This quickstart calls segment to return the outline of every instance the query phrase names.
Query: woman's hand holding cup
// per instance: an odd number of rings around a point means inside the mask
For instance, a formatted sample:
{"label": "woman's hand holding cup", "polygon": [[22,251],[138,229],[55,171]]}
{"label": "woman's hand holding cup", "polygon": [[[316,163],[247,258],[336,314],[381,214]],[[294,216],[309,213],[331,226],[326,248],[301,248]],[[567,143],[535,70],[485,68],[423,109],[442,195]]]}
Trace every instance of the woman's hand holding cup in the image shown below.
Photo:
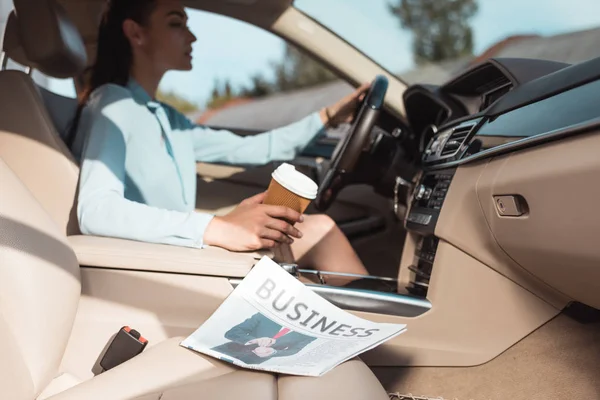
{"label": "woman's hand holding cup", "polygon": [[266,191],[242,201],[233,211],[226,215],[214,217],[206,229],[204,236],[204,244],[221,247],[234,251],[251,251],[266,248],[272,248],[279,244],[285,243],[289,244],[293,242],[293,238],[302,238],[302,233],[291,225],[304,220],[302,214],[284,206],[266,205],[262,203],[266,195]]}
{"label": "woman's hand holding cup", "polygon": [[292,165],[284,163],[273,172],[271,182],[267,191],[242,201],[233,211],[223,217],[214,217],[206,229],[204,236],[204,244],[222,247],[232,251],[251,251],[266,248],[273,248],[282,244],[293,244],[293,238],[302,238],[302,233],[292,225],[303,220],[302,214],[316,196],[318,188],[315,182],[295,169]]}

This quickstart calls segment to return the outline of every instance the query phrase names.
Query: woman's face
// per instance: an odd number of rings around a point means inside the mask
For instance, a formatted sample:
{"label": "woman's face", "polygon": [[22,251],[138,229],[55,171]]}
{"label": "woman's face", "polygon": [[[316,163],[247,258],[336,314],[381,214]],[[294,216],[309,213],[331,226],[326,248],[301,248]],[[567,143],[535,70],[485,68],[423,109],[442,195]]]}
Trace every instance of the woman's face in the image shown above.
{"label": "woman's face", "polygon": [[196,37],[189,30],[187,24],[187,15],[183,6],[179,0],[157,0],[156,5],[146,24],[137,31],[139,37],[133,37],[132,45],[142,52],[147,60],[158,70],[164,72],[171,70],[192,70],[192,43],[196,41]]}

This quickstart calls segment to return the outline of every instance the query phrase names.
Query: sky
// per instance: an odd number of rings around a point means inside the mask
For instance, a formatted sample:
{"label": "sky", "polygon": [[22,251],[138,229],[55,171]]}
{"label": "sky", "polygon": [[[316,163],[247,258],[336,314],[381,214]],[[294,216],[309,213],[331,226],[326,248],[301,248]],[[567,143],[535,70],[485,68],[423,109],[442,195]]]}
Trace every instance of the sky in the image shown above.
{"label": "sky", "polygon": [[[261,73],[269,78],[271,63],[282,58],[284,42],[274,35],[254,26],[219,15],[193,10],[188,10],[190,28],[199,39],[193,46],[193,70],[189,72],[168,72],[161,84],[161,89],[175,92],[203,107],[216,81],[229,80],[233,86],[248,85],[253,74]],[[296,6],[322,23],[364,52],[391,72],[399,73],[414,67],[411,51],[411,33],[401,29],[397,19],[390,14],[387,5],[394,0],[295,0]],[[479,10],[471,21],[475,42],[475,54],[480,53],[498,41],[515,34],[530,34],[551,35],[600,26],[600,0],[478,0]]]}

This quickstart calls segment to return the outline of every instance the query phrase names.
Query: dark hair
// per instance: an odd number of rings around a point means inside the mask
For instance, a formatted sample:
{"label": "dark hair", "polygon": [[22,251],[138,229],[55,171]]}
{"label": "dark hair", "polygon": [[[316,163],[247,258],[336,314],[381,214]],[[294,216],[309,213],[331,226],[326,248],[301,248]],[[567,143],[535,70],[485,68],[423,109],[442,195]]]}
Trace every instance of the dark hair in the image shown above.
{"label": "dark hair", "polygon": [[86,104],[91,93],[100,86],[109,83],[125,86],[129,78],[133,55],[131,46],[123,30],[123,24],[125,20],[130,19],[141,25],[146,24],[156,5],[156,0],[109,0],[106,4],[98,31],[96,57],[93,65],[83,73],[84,86],[77,110],[66,139],[69,149],[73,143],[82,111]]}

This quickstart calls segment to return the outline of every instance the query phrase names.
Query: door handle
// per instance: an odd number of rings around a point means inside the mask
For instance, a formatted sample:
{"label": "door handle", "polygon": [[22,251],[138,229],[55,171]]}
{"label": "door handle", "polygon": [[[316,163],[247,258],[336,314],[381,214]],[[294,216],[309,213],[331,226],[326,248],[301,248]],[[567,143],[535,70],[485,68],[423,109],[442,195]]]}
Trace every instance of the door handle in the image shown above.
{"label": "door handle", "polygon": [[520,195],[495,195],[493,196],[496,209],[498,213],[502,217],[519,217],[524,215],[528,213],[528,206],[525,199]]}

